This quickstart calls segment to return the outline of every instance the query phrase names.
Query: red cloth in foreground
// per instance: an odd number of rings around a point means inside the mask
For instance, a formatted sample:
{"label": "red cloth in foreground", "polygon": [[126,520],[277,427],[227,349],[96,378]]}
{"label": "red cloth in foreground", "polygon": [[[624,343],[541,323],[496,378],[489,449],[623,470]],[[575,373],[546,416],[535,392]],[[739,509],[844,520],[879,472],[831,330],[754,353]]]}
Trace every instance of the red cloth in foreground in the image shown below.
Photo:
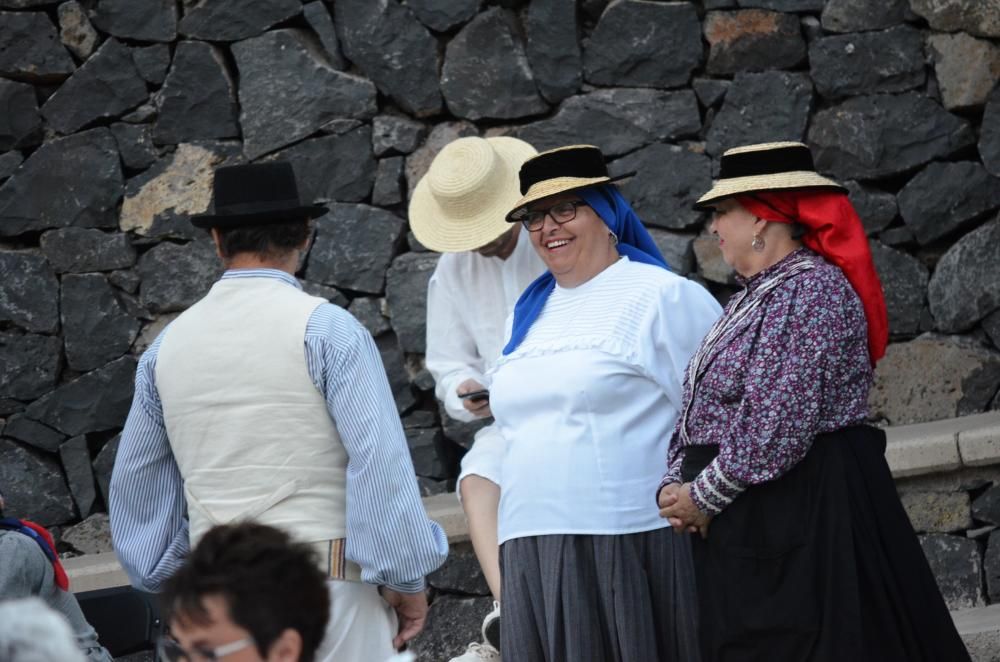
{"label": "red cloth in foreground", "polygon": [[822,189],[805,189],[774,192],[757,192],[737,196],[738,202],[751,213],[764,220],[787,223],[799,223],[807,230],[801,241],[806,246],[840,268],[861,300],[867,320],[869,353],[873,366],[884,355],[888,340],[888,320],[882,287],[874,266],[867,238],[862,223],[846,194]]}

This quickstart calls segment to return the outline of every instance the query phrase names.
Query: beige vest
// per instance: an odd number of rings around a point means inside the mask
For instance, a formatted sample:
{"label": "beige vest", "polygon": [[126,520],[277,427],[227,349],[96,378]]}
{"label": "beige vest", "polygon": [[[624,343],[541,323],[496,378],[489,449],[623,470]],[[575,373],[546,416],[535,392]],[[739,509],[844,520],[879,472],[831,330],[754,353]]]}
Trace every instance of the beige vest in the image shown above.
{"label": "beige vest", "polygon": [[282,528],[303,542],[324,541],[346,537],[346,470],[348,457],[322,396],[309,377],[304,350],[304,334],[309,317],[324,300],[306,294],[278,280],[265,278],[241,278],[218,281],[206,296],[171,323],[161,342],[154,376],[162,404],[168,438],[185,484],[192,546],[213,525],[246,518]]}

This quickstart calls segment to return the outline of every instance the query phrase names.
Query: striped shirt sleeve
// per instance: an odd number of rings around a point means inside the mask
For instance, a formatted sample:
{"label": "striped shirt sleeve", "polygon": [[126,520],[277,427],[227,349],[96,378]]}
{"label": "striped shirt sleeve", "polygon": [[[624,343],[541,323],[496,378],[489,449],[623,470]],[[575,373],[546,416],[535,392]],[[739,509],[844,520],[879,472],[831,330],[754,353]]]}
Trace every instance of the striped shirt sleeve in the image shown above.
{"label": "striped shirt sleeve", "polygon": [[182,480],[167,438],[160,399],[155,388],[154,373],[162,333],[143,355],[139,363],[135,380],[135,393],[118,448],[110,485],[109,510],[113,544],[118,557],[132,584],[139,589],[154,592],[181,566],[189,550],[189,540]]}
{"label": "striped shirt sleeve", "polygon": [[347,480],[347,557],[361,567],[363,581],[410,593],[424,590],[425,576],[444,563],[448,549],[447,538],[442,528],[427,517],[420,498],[409,450],[380,355],[370,334],[349,314],[330,303],[318,307],[309,320],[305,339],[307,366],[314,382],[323,394],[349,456]]}

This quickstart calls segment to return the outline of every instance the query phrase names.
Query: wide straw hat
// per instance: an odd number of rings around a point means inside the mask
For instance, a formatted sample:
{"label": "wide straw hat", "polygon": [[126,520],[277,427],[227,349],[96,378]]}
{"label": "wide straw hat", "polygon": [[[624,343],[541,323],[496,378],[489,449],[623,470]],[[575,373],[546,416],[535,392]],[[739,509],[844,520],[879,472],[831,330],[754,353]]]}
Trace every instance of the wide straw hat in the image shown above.
{"label": "wide straw hat", "polygon": [[595,185],[616,181],[636,174],[631,172],[613,177],[609,175],[603,153],[594,145],[572,145],[545,151],[526,161],[522,167],[519,174],[521,197],[510,207],[506,217],[507,222],[516,222],[526,206],[532,202],[554,195]]}
{"label": "wide straw hat", "polygon": [[519,196],[517,173],[523,162],[537,153],[529,143],[510,137],[495,137],[491,138],[465,137],[451,142],[436,156],[427,173],[416,185],[409,207],[410,225],[419,242],[429,249],[440,252],[458,252],[474,250],[492,241],[510,229],[504,218],[505,213]]}
{"label": "wide straw hat", "polygon": [[328,207],[316,204],[305,204],[300,200],[293,166],[285,161],[220,167],[215,170],[213,182],[213,204],[211,212],[192,216],[190,220],[197,227],[205,229],[213,228],[227,229],[277,223],[298,221],[315,218],[327,213]]}
{"label": "wide straw hat", "polygon": [[815,188],[834,189],[843,192],[848,192],[845,187],[817,173],[808,147],[801,142],[773,142],[743,146],[727,150],[723,155],[720,164],[720,176],[711,190],[700,197],[694,204],[695,210],[706,210],[719,200],[737,195],[755,192]]}

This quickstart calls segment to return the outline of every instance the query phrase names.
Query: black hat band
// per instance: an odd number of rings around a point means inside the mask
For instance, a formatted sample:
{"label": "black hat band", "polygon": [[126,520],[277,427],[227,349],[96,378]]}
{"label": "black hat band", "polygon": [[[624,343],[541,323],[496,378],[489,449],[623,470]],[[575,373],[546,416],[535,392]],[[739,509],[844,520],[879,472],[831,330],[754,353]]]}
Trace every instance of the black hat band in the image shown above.
{"label": "black hat band", "polygon": [[794,145],[774,149],[744,152],[723,156],[720,165],[720,180],[754,176],[770,175],[798,171],[815,171],[812,155],[807,147],[798,145]]}
{"label": "black hat band", "polygon": [[547,152],[528,160],[522,165],[519,174],[521,195],[526,194],[531,186],[539,182],[562,177],[583,178],[609,177],[603,154],[595,147],[576,147]]}

